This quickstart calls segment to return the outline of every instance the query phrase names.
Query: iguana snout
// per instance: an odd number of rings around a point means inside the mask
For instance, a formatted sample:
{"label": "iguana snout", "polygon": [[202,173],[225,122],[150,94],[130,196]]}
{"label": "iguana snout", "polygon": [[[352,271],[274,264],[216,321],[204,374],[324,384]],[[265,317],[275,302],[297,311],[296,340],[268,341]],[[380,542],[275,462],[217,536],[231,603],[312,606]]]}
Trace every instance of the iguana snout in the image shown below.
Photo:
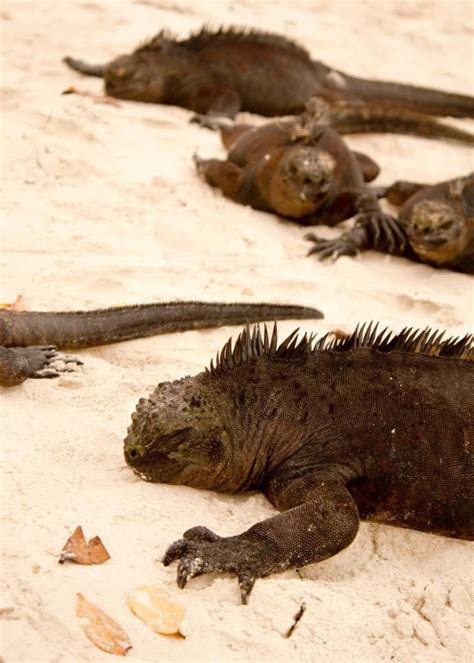
{"label": "iguana snout", "polygon": [[434,262],[445,262],[459,253],[462,248],[465,232],[465,223],[463,217],[450,205],[438,200],[422,200],[414,206],[412,216],[406,229],[410,243],[419,255]]}
{"label": "iguana snout", "polygon": [[292,183],[294,188],[299,192],[299,197],[303,200],[317,200],[326,195],[333,181],[333,175],[336,163],[334,158],[328,153],[319,151],[312,147],[302,147],[300,146],[288,151],[287,155],[282,159],[282,173],[284,178]]}
{"label": "iguana snout", "polygon": [[139,54],[118,57],[107,65],[104,70],[104,80],[106,93],[119,98],[152,103],[161,103],[166,100],[166,82],[164,77],[148,58]]}
{"label": "iguana snout", "polygon": [[140,478],[148,481],[175,484],[184,484],[195,487],[220,489],[220,475],[225,465],[228,443],[227,435],[219,425],[217,416],[200,384],[194,379],[188,377],[177,381],[160,383],[150,397],[140,399],[134,413],[124,441],[124,454],[126,462]]}

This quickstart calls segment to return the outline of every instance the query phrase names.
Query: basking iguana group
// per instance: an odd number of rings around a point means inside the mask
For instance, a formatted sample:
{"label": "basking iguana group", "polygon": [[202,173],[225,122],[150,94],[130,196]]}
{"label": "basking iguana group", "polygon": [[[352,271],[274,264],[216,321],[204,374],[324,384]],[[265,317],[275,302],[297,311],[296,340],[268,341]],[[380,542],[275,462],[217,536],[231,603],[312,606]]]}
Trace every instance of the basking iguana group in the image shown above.
{"label": "basking iguana group", "polygon": [[[130,54],[120,56],[105,65],[90,65],[67,56],[64,61],[78,72],[104,78],[106,94],[126,99],[178,105],[195,111],[198,122],[210,128],[219,128],[229,157],[225,160],[195,158],[198,171],[210,185],[220,188],[224,195],[239,203],[261,210],[270,211],[304,225],[333,225],[354,216],[356,225],[352,232],[335,241],[322,241],[313,234],[307,237],[316,243],[309,253],[318,253],[320,257],[350,255],[367,248],[376,248],[438,266],[470,272],[470,218],[463,217],[462,239],[453,243],[450,252],[425,250],[406,236],[405,209],[397,219],[382,211],[374,193],[365,185],[379,174],[379,167],[369,156],[348,150],[341,136],[345,134],[374,132],[399,133],[450,140],[474,145],[473,134],[430,118],[427,114],[474,118],[474,97],[414,86],[352,77],[312,59],[305,49],[283,36],[257,30],[232,27],[215,30],[205,27],[181,41],[165,29]],[[267,116],[297,114],[292,118],[257,127],[229,124],[240,109]],[[440,241],[437,224],[424,224],[424,245],[436,246]]]}
{"label": "basking iguana group", "polygon": [[[234,343],[228,341],[207,370],[197,375],[159,384],[149,397],[140,399],[124,442],[125,461],[144,480],[231,492],[260,489],[280,513],[235,536],[221,537],[203,526],[193,527],[167,549],[164,565],[178,561],[177,584],[183,588],[191,577],[206,573],[229,571],[237,575],[244,604],[257,578],[326,559],[348,546],[356,536],[361,518],[458,538],[474,540],[474,411],[474,353],[472,336],[444,339],[443,332],[407,329],[397,334],[370,324],[342,338],[291,335],[278,345],[276,323],[272,333],[247,326]],[[354,227],[333,241],[308,235],[319,258],[349,255],[371,248],[474,275],[474,178],[473,174],[432,185],[398,182],[382,189],[369,186],[379,173],[379,166],[369,156],[349,148],[342,135],[385,131],[474,144],[474,135],[425,115],[474,118],[474,97],[408,85],[356,78],[312,59],[306,50],[282,36],[253,30],[204,28],[181,41],[165,30],[135,50],[104,65],[91,65],[67,56],[66,63],[79,72],[104,78],[106,94],[125,99],[177,105],[193,110],[200,125],[219,129],[228,154],[226,160],[194,158],[201,177],[233,201],[279,215],[301,225],[334,225],[355,216]],[[175,302],[86,311],[41,313],[0,310],[0,386],[18,385],[29,377],[55,377],[81,362],[77,358],[58,355],[56,348],[83,348],[168,332],[269,320],[322,318],[318,309],[271,304]],[[257,127],[230,122],[241,109],[267,116],[292,115]],[[396,217],[380,208],[381,196],[400,207]]]}

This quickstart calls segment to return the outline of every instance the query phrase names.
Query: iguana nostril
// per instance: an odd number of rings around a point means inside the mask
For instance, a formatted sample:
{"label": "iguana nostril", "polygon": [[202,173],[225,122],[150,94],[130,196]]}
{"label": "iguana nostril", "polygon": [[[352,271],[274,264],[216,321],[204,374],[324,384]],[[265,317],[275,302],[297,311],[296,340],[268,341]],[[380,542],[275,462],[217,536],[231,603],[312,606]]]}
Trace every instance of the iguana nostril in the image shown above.
{"label": "iguana nostril", "polygon": [[132,463],[137,461],[139,459],[144,455],[144,448],[139,445],[130,445],[125,447],[125,458],[128,463]]}

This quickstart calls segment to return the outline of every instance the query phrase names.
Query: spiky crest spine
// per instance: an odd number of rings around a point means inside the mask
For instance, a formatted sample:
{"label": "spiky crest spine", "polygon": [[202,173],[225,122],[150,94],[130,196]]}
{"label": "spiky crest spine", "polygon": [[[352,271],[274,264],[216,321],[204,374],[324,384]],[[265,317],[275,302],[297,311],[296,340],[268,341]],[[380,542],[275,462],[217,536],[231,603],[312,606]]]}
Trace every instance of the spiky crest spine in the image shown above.
{"label": "spiky crest spine", "polygon": [[162,30],[152,38],[139,45],[135,52],[160,50],[176,46],[189,52],[196,53],[202,50],[207,46],[220,41],[232,40],[233,41],[262,44],[277,47],[295,55],[303,61],[311,61],[308,51],[293,41],[283,36],[242,26],[219,27],[215,29],[206,24],[196,32],[192,32],[188,38],[180,40],[177,35],[167,29]]}
{"label": "spiky crest spine", "polygon": [[429,328],[422,330],[414,328],[405,328],[397,334],[386,328],[379,332],[379,323],[370,322],[358,325],[353,333],[342,339],[338,339],[329,333],[317,340],[314,334],[306,334],[298,340],[298,327],[278,346],[277,327],[275,322],[271,337],[265,324],[263,336],[259,325],[255,325],[252,330],[247,325],[237,338],[233,347],[231,337],[216,356],[215,362],[211,360],[209,371],[214,374],[226,371],[263,356],[276,360],[297,361],[309,354],[323,351],[346,352],[360,348],[372,349],[382,353],[399,352],[410,354],[422,354],[430,356],[461,359],[470,362],[474,362],[473,334],[468,334],[463,337],[452,337],[442,340],[446,332]]}

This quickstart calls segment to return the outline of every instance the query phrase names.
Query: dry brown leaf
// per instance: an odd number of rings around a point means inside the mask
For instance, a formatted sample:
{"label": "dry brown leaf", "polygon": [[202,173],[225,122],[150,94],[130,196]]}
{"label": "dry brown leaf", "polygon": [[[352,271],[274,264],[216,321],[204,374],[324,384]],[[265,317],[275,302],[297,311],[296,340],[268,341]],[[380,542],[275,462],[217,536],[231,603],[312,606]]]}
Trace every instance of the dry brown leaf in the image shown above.
{"label": "dry brown leaf", "polygon": [[110,559],[110,555],[103,545],[99,536],[93,537],[87,543],[81,526],[78,526],[72,535],[69,537],[60,554],[59,563],[63,563],[69,561],[84,565],[100,564]]}
{"label": "dry brown leaf", "polygon": [[107,652],[122,656],[126,655],[132,646],[127,634],[113,619],[96,606],[88,601],[81,593],[77,593],[76,615],[79,619],[87,637],[100,649]]}
{"label": "dry brown leaf", "polygon": [[0,303],[0,309],[4,309],[16,311],[20,311],[25,310],[25,306],[23,302],[23,298],[21,294],[15,298],[14,302],[10,303]]}
{"label": "dry brown leaf", "polygon": [[110,559],[110,555],[103,544],[99,536],[95,536],[89,540],[88,544],[89,552],[90,559],[92,564],[100,564]]}
{"label": "dry brown leaf", "polygon": [[350,333],[340,329],[341,328],[337,328],[328,332],[338,340],[342,340],[348,338],[350,335]]}
{"label": "dry brown leaf", "polygon": [[132,612],[149,626],[155,632],[165,635],[171,635],[180,634],[179,628],[185,613],[184,608],[179,604],[171,602],[164,592],[157,587],[151,586],[141,586],[132,591],[128,598],[128,605]]}

